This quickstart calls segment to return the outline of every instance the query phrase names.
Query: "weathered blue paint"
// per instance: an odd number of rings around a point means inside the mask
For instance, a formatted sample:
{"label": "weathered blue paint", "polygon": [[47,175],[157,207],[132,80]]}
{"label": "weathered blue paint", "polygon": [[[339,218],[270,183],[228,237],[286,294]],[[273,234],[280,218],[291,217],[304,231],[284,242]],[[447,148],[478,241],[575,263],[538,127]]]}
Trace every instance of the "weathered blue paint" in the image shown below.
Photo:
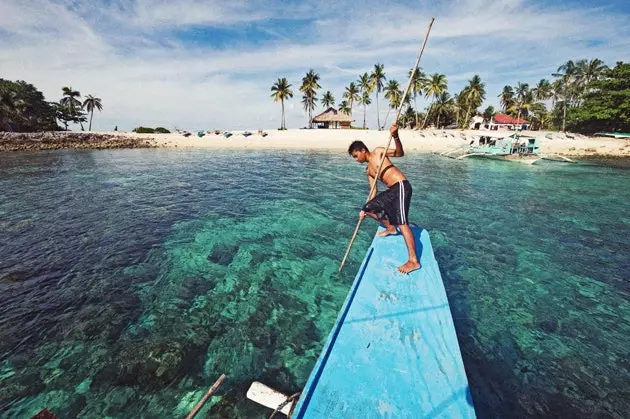
{"label": "weathered blue paint", "polygon": [[475,418],[475,413],[443,283],[427,231],[413,227],[422,268],[406,276],[395,269],[407,260],[407,250],[401,235],[382,238],[375,236],[327,342],[311,374],[296,408],[295,418],[374,418],[378,417],[399,418]]}

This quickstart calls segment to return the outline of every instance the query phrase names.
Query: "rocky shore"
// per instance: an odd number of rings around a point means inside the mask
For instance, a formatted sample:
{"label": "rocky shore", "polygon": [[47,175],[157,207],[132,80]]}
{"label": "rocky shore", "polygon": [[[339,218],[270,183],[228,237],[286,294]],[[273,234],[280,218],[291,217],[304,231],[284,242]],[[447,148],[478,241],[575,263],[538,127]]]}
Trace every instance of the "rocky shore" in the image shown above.
{"label": "rocky shore", "polygon": [[0,152],[17,151],[55,150],[60,149],[105,149],[128,148],[154,148],[159,146],[153,137],[139,137],[111,134],[90,133],[82,132],[51,132],[29,133],[16,133],[0,132]]}

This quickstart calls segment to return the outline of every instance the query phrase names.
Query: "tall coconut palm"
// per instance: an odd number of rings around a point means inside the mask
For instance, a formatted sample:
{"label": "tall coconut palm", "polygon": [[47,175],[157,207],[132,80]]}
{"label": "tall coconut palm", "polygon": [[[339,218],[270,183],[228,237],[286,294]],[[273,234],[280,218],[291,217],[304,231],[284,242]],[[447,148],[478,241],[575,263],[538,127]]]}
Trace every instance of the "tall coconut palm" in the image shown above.
{"label": "tall coconut palm", "polygon": [[451,109],[452,105],[452,99],[447,91],[442,91],[437,97],[434,103],[433,110],[436,117],[436,124],[435,126],[439,129],[440,126],[439,123],[442,116],[446,116]]}
{"label": "tall coconut palm", "polygon": [[334,106],[335,101],[334,97],[330,91],[327,91],[323,96],[321,100],[322,106],[326,109],[327,109],[332,106]]}
{"label": "tall coconut palm", "polygon": [[470,112],[474,106],[475,109],[482,103],[485,98],[485,83],[482,82],[479,75],[475,74],[472,79],[469,80],[469,84],[467,87],[466,98],[468,102],[468,108],[464,125],[465,127],[469,122]]}
{"label": "tall coconut palm", "polygon": [[361,92],[360,97],[360,102],[364,107],[364,119],[363,128],[366,129],[366,119],[367,105],[371,104],[371,99],[368,97],[371,95],[373,88],[369,74],[367,72],[360,76],[358,83]]}
{"label": "tall coconut palm", "polygon": [[351,114],[351,110],[347,101],[345,100],[343,100],[339,105],[339,111],[344,114],[346,115],[350,115]]}
{"label": "tall coconut palm", "polygon": [[372,89],[376,92],[377,120],[377,126],[380,131],[381,128],[380,121],[379,104],[379,100],[378,95],[383,89],[386,78],[384,71],[384,65],[379,63],[374,65],[374,69],[370,76],[370,80],[372,85]]}
{"label": "tall coconut palm", "polygon": [[347,99],[349,107],[350,107],[350,115],[352,115],[352,111],[354,103],[354,102],[359,100],[359,90],[355,83],[351,82],[345,89],[344,93],[343,94],[343,98]]}
{"label": "tall coconut palm", "polygon": [[432,97],[432,101],[423,123],[423,129],[426,125],[427,119],[431,111],[433,104],[435,100],[443,91],[447,91],[447,80],[446,75],[435,73],[434,72],[427,80],[424,88],[425,98]]}
{"label": "tall coconut palm", "polygon": [[367,105],[371,104],[370,92],[366,90],[362,92],[359,99],[359,103],[363,105],[364,107],[364,112],[363,129],[366,129],[366,111]]}
{"label": "tall coconut palm", "polygon": [[504,112],[507,112],[514,104],[514,90],[511,86],[505,85],[502,92],[498,97],[500,98],[501,105],[503,108]]}
{"label": "tall coconut palm", "polygon": [[570,99],[570,92],[569,87],[571,82],[573,81],[577,71],[577,67],[573,61],[570,60],[558,67],[557,72],[552,74],[555,77],[561,78],[562,82],[561,96],[563,97],[563,117],[562,130],[566,132],[566,120],[567,106]]}
{"label": "tall coconut palm", "polygon": [[534,98],[539,101],[543,101],[551,98],[552,94],[552,87],[550,82],[546,79],[541,79],[533,90]]}
{"label": "tall coconut palm", "polygon": [[493,117],[495,113],[495,111],[494,107],[490,105],[484,111],[482,115],[485,121],[491,122]]}
{"label": "tall coconut palm", "polygon": [[401,105],[402,95],[403,93],[400,88],[399,82],[395,80],[389,80],[384,90],[385,92],[385,97],[389,102],[389,106],[387,114],[385,120],[384,125],[386,125],[389,114],[392,109],[397,109]]}
{"label": "tall coconut palm", "polygon": [[89,131],[91,131],[92,120],[93,118],[94,109],[96,109],[100,112],[103,108],[102,103],[102,99],[94,96],[90,94],[86,96],[82,106],[90,113],[89,126]]}
{"label": "tall coconut palm", "polygon": [[309,116],[309,128],[312,128],[312,113],[315,108],[317,99],[316,95],[317,89],[322,88],[319,84],[320,76],[317,72],[316,74],[313,69],[308,71],[305,76],[302,80],[302,84],[299,90],[304,94],[303,101],[305,107],[305,111],[307,111]]}
{"label": "tall coconut palm", "polygon": [[74,123],[79,122],[82,132],[84,128],[82,123],[85,118],[81,118],[82,114],[81,109],[81,103],[79,99],[81,96],[80,92],[73,90],[71,86],[67,86],[62,88],[63,96],[59,103],[72,118],[74,118]]}
{"label": "tall coconut palm", "polygon": [[286,129],[285,111],[284,102],[289,99],[293,97],[293,91],[290,89],[292,86],[287,80],[286,78],[278,78],[278,79],[271,88],[271,96],[274,100],[274,102],[280,101],[282,106],[281,127],[282,131]]}
{"label": "tall coconut palm", "polygon": [[421,68],[415,68],[415,73],[413,68],[409,70],[409,76],[411,80],[411,91],[413,95],[414,107],[415,111],[416,125],[417,127],[419,122],[418,119],[419,112],[417,112],[417,96],[422,95],[424,87],[427,82],[426,78],[426,74],[419,69]]}

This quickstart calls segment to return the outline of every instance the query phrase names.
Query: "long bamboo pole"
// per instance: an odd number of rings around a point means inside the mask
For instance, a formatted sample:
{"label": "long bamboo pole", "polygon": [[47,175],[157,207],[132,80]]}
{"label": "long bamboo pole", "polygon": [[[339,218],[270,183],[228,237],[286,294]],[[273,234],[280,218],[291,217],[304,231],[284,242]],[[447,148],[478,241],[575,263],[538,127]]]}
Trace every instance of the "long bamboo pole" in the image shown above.
{"label": "long bamboo pole", "polygon": [[[402,97],[400,107],[397,109],[395,121],[397,122],[402,109],[405,104],[405,100],[411,88],[411,85],[414,75],[417,70],[424,50],[429,36],[430,31],[435,19],[433,16],[430,21],[420,50],[415,64],[413,68],[405,91]],[[390,134],[388,142],[384,152],[382,156],[377,170],[376,177],[371,187],[370,192],[368,195],[368,200],[374,191],[381,171],[382,166],[393,137]],[[339,268],[340,273],[346,261],[363,219],[360,218],[357,224],[342,261]]]}
{"label": "long bamboo pole", "polygon": [[216,381],[194,408],[185,419],[193,419],[209,398],[218,388],[221,384],[226,378],[226,374],[222,374]]}

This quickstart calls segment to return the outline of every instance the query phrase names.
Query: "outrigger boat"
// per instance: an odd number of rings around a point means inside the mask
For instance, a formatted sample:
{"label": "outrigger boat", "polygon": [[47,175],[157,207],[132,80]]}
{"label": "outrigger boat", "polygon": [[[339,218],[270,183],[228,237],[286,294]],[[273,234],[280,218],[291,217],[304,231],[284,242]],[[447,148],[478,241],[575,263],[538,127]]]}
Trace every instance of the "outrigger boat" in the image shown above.
{"label": "outrigger boat", "polygon": [[294,418],[363,418],[380,417],[403,418],[475,418],[475,412],[443,282],[427,231],[413,225],[413,231],[422,268],[403,276],[395,268],[407,259],[407,250],[402,235],[383,237],[375,235],[335,324],[300,396],[286,396],[258,382],[252,384],[247,394],[251,400]]}
{"label": "outrigger boat", "polygon": [[461,147],[441,153],[442,156],[457,159],[462,159],[470,157],[476,157],[519,162],[527,164],[533,164],[541,160],[549,160],[569,162],[573,163],[574,161],[566,157],[558,155],[548,155],[540,152],[539,140],[534,136],[521,135],[517,132],[504,137],[499,137],[488,134],[482,134],[475,136],[473,140],[467,146]]}

